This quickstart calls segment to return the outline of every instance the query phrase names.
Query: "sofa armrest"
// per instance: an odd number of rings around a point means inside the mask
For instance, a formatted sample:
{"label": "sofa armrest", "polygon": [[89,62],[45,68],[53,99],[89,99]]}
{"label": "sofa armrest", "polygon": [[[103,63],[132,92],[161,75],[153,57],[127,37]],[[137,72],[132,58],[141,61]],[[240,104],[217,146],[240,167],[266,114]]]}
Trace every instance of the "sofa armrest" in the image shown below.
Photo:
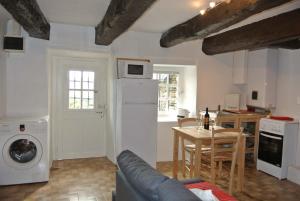
{"label": "sofa armrest", "polygon": [[203,182],[203,180],[198,178],[193,178],[195,179],[188,179],[180,180],[180,182],[184,185],[198,183]]}

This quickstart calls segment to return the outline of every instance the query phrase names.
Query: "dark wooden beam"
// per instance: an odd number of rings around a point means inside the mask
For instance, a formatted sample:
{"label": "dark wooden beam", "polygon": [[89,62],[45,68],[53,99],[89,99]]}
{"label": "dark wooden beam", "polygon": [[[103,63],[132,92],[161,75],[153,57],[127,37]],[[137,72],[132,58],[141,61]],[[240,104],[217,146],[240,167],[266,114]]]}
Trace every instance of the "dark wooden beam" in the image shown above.
{"label": "dark wooden beam", "polygon": [[287,41],[282,43],[274,44],[273,44],[268,47],[274,48],[278,48],[289,49],[293,50],[298,49],[300,49],[300,39],[295,39],[293,40]]}
{"label": "dark wooden beam", "polygon": [[198,39],[202,39],[211,34],[219,31],[230,26],[247,18],[250,16],[271,8],[281,5],[288,2],[293,0],[231,0],[230,3],[224,2],[212,9],[208,11],[203,15],[200,14],[187,21],[172,28],[166,31],[161,37],[160,42],[161,47],[170,47],[184,42]]}
{"label": "dark wooden beam", "polygon": [[257,22],[238,28],[210,37],[204,39],[202,47],[203,52],[209,55],[211,55],[247,49],[257,49],[261,48],[268,47],[273,44],[280,44],[293,40],[300,38],[300,28],[299,24],[300,20],[300,9],[297,9],[290,12],[285,13],[266,19]]}
{"label": "dark wooden beam", "polygon": [[112,0],[105,15],[101,22],[97,25],[96,30],[96,34],[95,43],[99,45],[108,45],[112,43],[115,39],[129,28],[139,17],[143,15],[143,13],[157,0]]}
{"label": "dark wooden beam", "polygon": [[36,0],[0,0],[0,3],[13,17],[29,34],[32,37],[49,40],[50,34],[50,25],[45,17],[42,12]]}

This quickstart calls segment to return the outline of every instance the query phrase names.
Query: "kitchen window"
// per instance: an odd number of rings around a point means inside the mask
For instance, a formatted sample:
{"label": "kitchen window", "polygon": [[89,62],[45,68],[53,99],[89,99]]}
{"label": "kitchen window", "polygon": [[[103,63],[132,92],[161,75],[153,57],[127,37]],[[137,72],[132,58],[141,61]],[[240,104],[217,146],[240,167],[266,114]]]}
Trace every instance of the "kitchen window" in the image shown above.
{"label": "kitchen window", "polygon": [[161,72],[157,71],[153,73],[153,79],[157,80],[159,81],[158,100],[158,110],[159,114],[166,114],[176,112],[178,107],[178,103],[179,85],[179,73],[177,72]]}
{"label": "kitchen window", "polygon": [[94,81],[95,73],[90,71],[79,71],[71,70],[73,71],[69,71],[69,85],[68,89],[69,99],[68,108],[71,110],[86,109],[86,110],[90,109],[94,109],[94,92],[95,94],[94,87]]}

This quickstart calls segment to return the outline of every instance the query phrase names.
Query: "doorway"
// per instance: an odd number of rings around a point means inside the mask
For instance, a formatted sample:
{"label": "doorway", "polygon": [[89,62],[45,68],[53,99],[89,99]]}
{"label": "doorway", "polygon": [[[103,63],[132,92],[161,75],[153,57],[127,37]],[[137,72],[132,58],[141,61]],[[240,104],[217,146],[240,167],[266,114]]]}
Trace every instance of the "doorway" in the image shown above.
{"label": "doorway", "polygon": [[51,62],[51,111],[51,125],[53,156],[54,159],[67,159],[84,158],[105,156],[106,152],[106,120],[107,78],[107,74],[108,58],[104,56],[94,56],[70,53],[66,51],[50,56]]}

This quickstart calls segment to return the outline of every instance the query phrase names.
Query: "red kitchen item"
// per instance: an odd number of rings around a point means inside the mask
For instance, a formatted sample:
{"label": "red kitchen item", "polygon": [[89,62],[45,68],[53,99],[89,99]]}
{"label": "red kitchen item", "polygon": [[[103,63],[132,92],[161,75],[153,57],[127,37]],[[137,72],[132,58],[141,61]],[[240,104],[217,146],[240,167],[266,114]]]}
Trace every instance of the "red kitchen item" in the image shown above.
{"label": "red kitchen item", "polygon": [[214,185],[208,182],[199,182],[201,183],[197,183],[185,185],[186,188],[190,189],[197,188],[203,190],[212,190],[212,193],[217,197],[219,201],[237,201],[237,199],[231,196],[220,189]]}
{"label": "red kitchen item", "polygon": [[290,117],[284,116],[270,116],[270,119],[278,120],[285,121],[292,121],[295,119]]}

